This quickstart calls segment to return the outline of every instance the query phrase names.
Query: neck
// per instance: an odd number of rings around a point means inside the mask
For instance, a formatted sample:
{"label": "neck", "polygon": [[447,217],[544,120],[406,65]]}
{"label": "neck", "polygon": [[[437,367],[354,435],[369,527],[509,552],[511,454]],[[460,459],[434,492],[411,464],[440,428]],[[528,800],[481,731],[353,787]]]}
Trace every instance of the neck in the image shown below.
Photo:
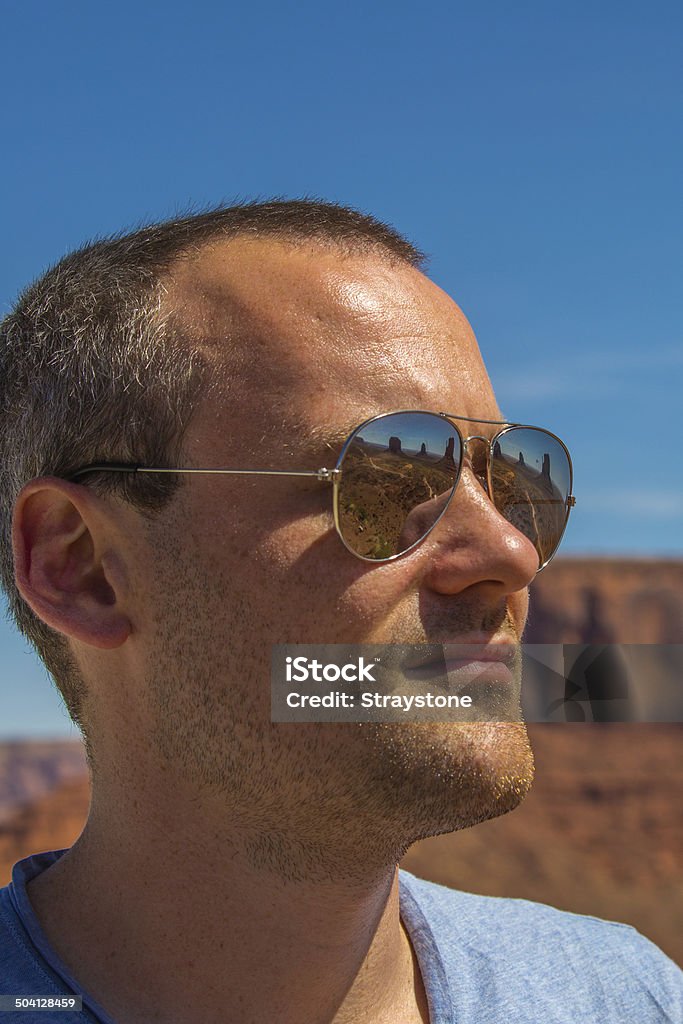
{"label": "neck", "polygon": [[[105,786],[95,780],[90,820],[79,840],[59,862],[29,885],[29,896],[50,943],[78,981],[116,1021],[192,1022],[213,1019],[331,1024],[427,1020],[424,991],[410,942],[400,920],[396,860],[379,863],[356,848],[353,864],[338,872],[338,852],[315,849],[313,863],[306,863],[306,845],[288,836],[251,831],[205,797],[182,793],[182,787],[166,784],[163,794],[150,792],[139,785]],[[285,839],[288,855],[286,872],[274,869]]]}

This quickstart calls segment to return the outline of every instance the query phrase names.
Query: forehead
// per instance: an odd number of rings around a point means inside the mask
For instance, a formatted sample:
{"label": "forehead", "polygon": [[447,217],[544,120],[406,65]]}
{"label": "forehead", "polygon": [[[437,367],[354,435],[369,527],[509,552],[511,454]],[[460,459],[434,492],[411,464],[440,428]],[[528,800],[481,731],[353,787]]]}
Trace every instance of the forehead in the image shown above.
{"label": "forehead", "polygon": [[[286,437],[309,438],[315,445],[327,438],[334,447],[354,425],[377,413],[407,408],[443,411],[487,419],[502,419],[474,335],[462,311],[440,288],[412,267],[373,253],[344,255],[331,246],[237,239],[212,246],[175,267],[167,285],[167,302],[201,344],[215,368],[217,388],[227,421],[239,424],[240,434],[281,430]],[[220,415],[213,399],[208,402],[214,420]]]}

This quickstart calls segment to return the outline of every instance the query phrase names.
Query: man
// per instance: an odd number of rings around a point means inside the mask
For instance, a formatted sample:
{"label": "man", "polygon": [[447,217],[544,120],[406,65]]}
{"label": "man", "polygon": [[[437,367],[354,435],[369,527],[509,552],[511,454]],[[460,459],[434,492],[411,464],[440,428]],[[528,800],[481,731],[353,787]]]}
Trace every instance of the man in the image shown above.
{"label": "man", "polygon": [[[83,1015],[62,1011],[35,1019],[174,1024],[214,1021],[398,1024],[456,1021],[681,1021],[681,973],[633,929],[536,905],[452,892],[397,871],[397,861],[415,840],[468,826],[515,808],[532,783],[532,757],[522,723],[284,724],[270,721],[270,656],[274,643],[491,643],[520,640],[527,615],[527,588],[543,559],[532,533],[515,527],[489,495],[480,461],[484,442],[468,442],[454,494],[409,550],[357,557],[352,536],[334,531],[329,476],[313,472],[334,465],[346,437],[369,418],[402,409],[464,416],[462,435],[493,436],[503,421],[469,324],[457,306],[419,270],[420,254],[391,229],[344,207],[302,201],[253,204],[178,221],[93,245],[65,259],[23,296],[1,333],[3,577],[19,627],[37,644],[85,735],[94,788],[88,825],[71,850],[21,861],[0,900],[0,974],[2,993],[82,996]],[[269,475],[133,473],[129,467],[264,469]],[[104,462],[120,468],[83,472]]]}

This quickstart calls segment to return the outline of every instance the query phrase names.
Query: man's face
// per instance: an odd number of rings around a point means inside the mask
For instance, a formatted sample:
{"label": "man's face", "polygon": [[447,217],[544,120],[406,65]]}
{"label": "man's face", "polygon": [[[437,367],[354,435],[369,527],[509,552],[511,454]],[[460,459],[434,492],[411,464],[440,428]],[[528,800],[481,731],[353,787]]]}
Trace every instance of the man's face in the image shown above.
{"label": "man's face", "polygon": [[[147,557],[139,564],[139,625],[146,682],[142,690],[154,746],[172,772],[221,793],[233,820],[254,836],[249,849],[254,859],[295,875],[303,859],[323,864],[322,848],[333,842],[342,864],[345,849],[399,853],[415,839],[468,825],[513,808],[531,784],[532,761],[523,724],[273,724],[270,720],[270,656],[273,643],[519,641],[528,611],[527,587],[539,565],[534,546],[500,516],[467,466],[448,510],[425,541],[407,555],[385,564],[362,562],[345,549],[333,527],[331,487],[312,478],[210,475],[190,477],[164,516],[146,529]],[[370,416],[399,409],[445,411],[472,418],[503,420],[469,324],[453,301],[417,270],[374,256],[343,257],[330,248],[241,240],[214,246],[176,269],[169,284],[168,303],[203,341],[221,387],[204,402],[185,436],[186,466],[310,470],[335,464],[341,443],[310,451],[311,430],[341,436]],[[488,429],[470,423],[474,434]]]}

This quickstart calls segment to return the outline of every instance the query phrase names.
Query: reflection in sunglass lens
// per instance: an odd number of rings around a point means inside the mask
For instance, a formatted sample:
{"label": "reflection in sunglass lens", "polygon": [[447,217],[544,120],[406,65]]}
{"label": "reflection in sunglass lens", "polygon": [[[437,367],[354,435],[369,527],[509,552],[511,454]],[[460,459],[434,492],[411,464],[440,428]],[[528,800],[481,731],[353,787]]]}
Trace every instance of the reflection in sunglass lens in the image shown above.
{"label": "reflection in sunglass lens", "polygon": [[567,499],[570,492],[571,476],[570,462],[566,450],[560,441],[544,430],[528,427],[512,427],[505,431],[494,443],[491,466],[492,496],[497,509],[508,521],[535,545],[539,558],[539,566],[543,565],[552,557],[562,538],[568,515]]}
{"label": "reflection in sunglass lens", "polygon": [[460,438],[452,424],[434,413],[390,413],[366,424],[349,440],[341,465],[342,474],[337,493],[337,513],[340,532],[345,542],[355,553],[372,560],[386,559],[406,551],[426,535],[444,511],[459,475],[462,454]]}

